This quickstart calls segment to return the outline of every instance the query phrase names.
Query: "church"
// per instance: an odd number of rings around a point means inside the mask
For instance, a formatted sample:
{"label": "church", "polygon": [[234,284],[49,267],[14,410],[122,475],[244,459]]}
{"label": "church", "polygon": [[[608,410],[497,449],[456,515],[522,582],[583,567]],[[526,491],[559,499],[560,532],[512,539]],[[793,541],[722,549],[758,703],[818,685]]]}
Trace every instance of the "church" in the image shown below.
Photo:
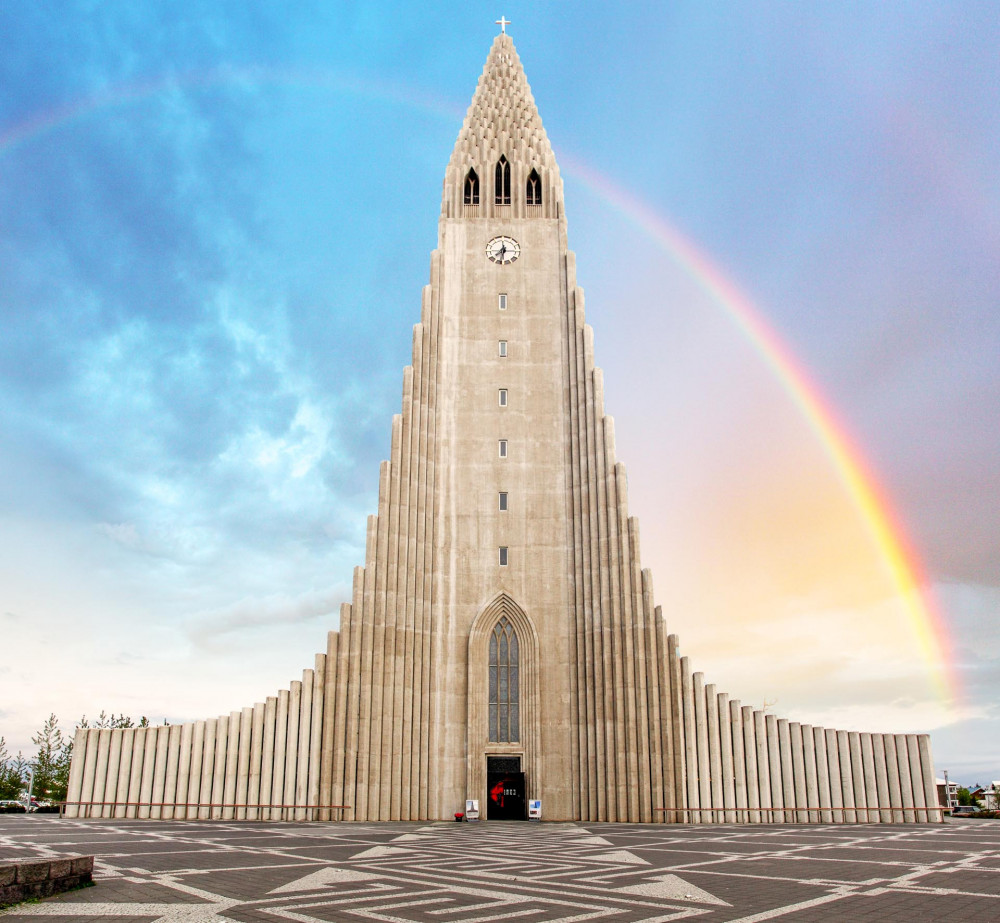
{"label": "church", "polygon": [[445,172],[438,238],[413,335],[412,364],[403,370],[402,409],[391,421],[391,455],[380,468],[377,512],[368,519],[364,566],[354,568],[352,597],[313,666],[275,695],[226,715],[172,726],[79,731],[75,740],[66,811],[68,816],[256,820],[443,820],[477,808],[484,819],[524,819],[529,810],[547,820],[707,823],[896,823],[941,820],[927,735],[861,733],[803,725],[742,704],[693,671],[654,600],[651,574],[640,565],[638,520],[629,513],[625,469],[616,457],[613,420],[604,413],[603,388],[568,240],[560,173],[516,50],[502,20]]}

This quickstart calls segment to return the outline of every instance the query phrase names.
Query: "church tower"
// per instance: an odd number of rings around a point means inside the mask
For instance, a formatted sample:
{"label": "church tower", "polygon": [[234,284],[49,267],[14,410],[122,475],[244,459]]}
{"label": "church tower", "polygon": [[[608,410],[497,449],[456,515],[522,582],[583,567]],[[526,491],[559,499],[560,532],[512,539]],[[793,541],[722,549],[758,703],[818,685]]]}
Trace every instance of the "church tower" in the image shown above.
{"label": "church tower", "polygon": [[215,718],[169,727],[77,732],[66,813],[72,816],[266,819],[447,820],[474,798],[487,818],[524,816],[525,799],[540,799],[546,819],[591,821],[774,822],[918,821],[938,818],[928,737],[851,733],[802,725],[733,702],[691,669],[654,603],[651,574],[640,567],[638,522],[628,511],[625,469],[616,459],[613,423],[603,410],[603,389],[567,234],[560,173],[511,38],[503,30],[493,44],[445,173],[438,239],[413,338],[412,364],[404,370],[401,413],[392,420],[390,459],[381,465],[377,512],[368,519],[365,564],[354,571],[353,592],[313,669],[264,702]]}

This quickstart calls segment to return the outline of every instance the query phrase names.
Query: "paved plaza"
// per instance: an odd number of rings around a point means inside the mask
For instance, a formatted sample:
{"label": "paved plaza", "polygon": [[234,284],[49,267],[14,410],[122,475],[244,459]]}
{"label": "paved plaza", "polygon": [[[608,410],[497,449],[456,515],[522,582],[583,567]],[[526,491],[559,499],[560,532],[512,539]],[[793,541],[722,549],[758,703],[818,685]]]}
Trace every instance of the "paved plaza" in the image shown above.
{"label": "paved plaza", "polygon": [[664,921],[694,918],[711,923],[765,921],[1000,921],[1000,823],[965,821],[929,826],[681,826],[554,823],[406,824],[102,821],[19,815],[0,817],[0,858],[95,854],[95,887],[0,912],[4,923],[44,917],[51,921],[201,922],[206,921],[391,921],[395,923],[485,923],[489,921]]}

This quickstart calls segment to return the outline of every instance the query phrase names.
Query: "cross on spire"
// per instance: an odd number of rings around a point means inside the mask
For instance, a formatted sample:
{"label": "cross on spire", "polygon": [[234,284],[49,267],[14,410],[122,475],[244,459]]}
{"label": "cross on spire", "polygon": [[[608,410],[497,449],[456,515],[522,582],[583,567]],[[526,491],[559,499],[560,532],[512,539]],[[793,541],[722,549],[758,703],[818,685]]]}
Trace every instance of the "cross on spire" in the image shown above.
{"label": "cross on spire", "polygon": [[502,34],[506,34],[506,25],[512,24],[511,21],[504,19],[506,18],[502,15],[500,20],[495,21],[495,23],[501,25]]}

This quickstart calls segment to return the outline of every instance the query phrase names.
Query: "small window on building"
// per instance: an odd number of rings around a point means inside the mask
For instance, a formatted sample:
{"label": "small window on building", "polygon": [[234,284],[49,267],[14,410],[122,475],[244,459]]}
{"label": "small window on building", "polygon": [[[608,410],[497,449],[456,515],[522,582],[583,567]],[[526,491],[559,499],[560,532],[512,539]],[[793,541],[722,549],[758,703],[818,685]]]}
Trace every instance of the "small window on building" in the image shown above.
{"label": "small window on building", "polygon": [[498,304],[499,310],[507,310],[507,293],[500,293],[498,299]]}
{"label": "small window on building", "polygon": [[501,439],[498,444],[499,448],[499,458],[506,458],[508,454],[508,441],[505,439]]}
{"label": "small window on building", "polygon": [[479,178],[474,168],[470,168],[465,180],[464,187],[464,205],[478,205],[480,193],[479,190]]}
{"label": "small window on building", "polygon": [[508,566],[508,546],[499,546],[499,566]]}
{"label": "small window on building", "polygon": [[508,394],[507,389],[499,389],[498,394],[499,406],[506,407],[508,402]]}
{"label": "small window on building", "polygon": [[499,492],[499,511],[508,511],[508,492]]}
{"label": "small window on building", "polygon": [[530,206],[542,204],[542,195],[540,178],[536,170],[533,168],[527,180],[526,189],[526,204]]}
{"label": "small window on building", "polygon": [[507,357],[507,340],[499,340],[498,343],[498,351],[499,357],[503,358]]}

